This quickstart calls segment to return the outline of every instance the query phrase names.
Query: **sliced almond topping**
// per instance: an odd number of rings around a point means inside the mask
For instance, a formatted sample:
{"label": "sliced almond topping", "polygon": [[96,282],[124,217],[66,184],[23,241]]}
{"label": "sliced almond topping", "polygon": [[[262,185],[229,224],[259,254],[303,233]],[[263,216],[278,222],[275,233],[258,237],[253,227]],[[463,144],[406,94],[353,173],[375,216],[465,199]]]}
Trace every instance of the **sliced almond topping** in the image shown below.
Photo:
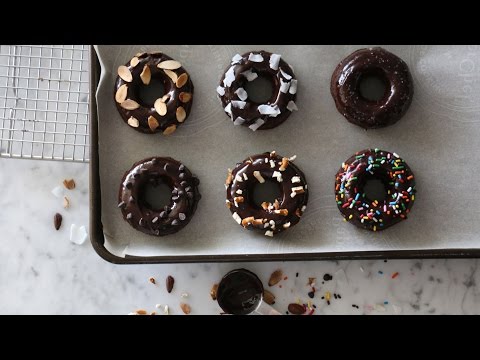
{"label": "sliced almond topping", "polygon": [[241,221],[242,226],[247,227],[249,223],[254,223],[252,222],[256,219],[253,217],[248,217],[244,219],[243,218],[242,223]]}
{"label": "sliced almond topping", "polygon": [[228,174],[227,176],[225,185],[229,186],[232,182],[233,178],[232,171],[231,169],[228,169]]}
{"label": "sliced almond topping", "polygon": [[241,197],[236,197],[235,196],[234,201],[238,203],[242,203],[244,202],[244,198],[240,196]]}
{"label": "sliced almond topping", "polygon": [[122,103],[126,100],[128,91],[128,87],[127,84],[123,84],[123,85],[119,87],[115,95],[115,99],[117,103],[121,104]]}
{"label": "sliced almond topping", "polygon": [[121,107],[127,110],[134,110],[139,108],[140,106],[136,101],[129,99],[126,100],[120,104]]}
{"label": "sliced almond topping", "polygon": [[136,118],[132,117],[130,117],[127,122],[131,127],[138,128],[139,126],[139,122]]}
{"label": "sliced almond topping", "polygon": [[140,53],[135,54],[135,58],[136,56],[137,58],[142,56],[146,53],[138,52]]}
{"label": "sliced almond topping", "polygon": [[289,164],[289,159],[287,158],[283,158],[282,161],[281,165],[279,169],[281,171],[285,171]]}
{"label": "sliced almond topping", "polygon": [[157,113],[162,116],[165,116],[167,112],[167,108],[166,104],[162,101],[162,97],[161,99],[157,99],[154,104],[154,107]]}
{"label": "sliced almond topping", "polygon": [[148,123],[149,127],[153,133],[155,131],[159,126],[158,120],[155,117],[151,116],[148,119]]}
{"label": "sliced almond topping", "polygon": [[178,107],[176,111],[176,115],[177,121],[181,123],[185,121],[186,117],[186,113],[184,108],[180,106],[181,107]]}
{"label": "sliced almond topping", "polygon": [[274,213],[277,214],[284,216],[288,216],[288,210],[286,209],[282,209],[278,210],[275,210]]}
{"label": "sliced almond topping", "polygon": [[133,78],[133,77],[130,71],[126,66],[123,65],[118,67],[118,74],[120,78],[126,82],[132,82]]}
{"label": "sliced almond topping", "polygon": [[190,102],[192,98],[192,94],[187,92],[182,92],[179,94],[179,98],[181,102],[186,103]]}
{"label": "sliced almond topping", "polygon": [[177,82],[178,76],[175,72],[167,69],[164,69],[165,74],[175,83]]}
{"label": "sliced almond topping", "polygon": [[151,78],[151,73],[150,69],[148,65],[145,65],[141,74],[140,75],[141,81],[142,79],[143,84],[148,85],[150,84]]}
{"label": "sliced almond topping", "polygon": [[264,210],[267,210],[271,204],[268,202],[263,202],[261,205]]}
{"label": "sliced almond topping", "polygon": [[179,61],[172,60],[169,60],[161,62],[156,66],[161,69],[171,70],[175,70],[181,67],[181,63],[177,62]]}
{"label": "sliced almond topping", "polygon": [[168,127],[167,127],[163,133],[165,135],[169,135],[173,134],[176,130],[176,125],[172,125]]}
{"label": "sliced almond topping", "polygon": [[136,56],[132,58],[130,62],[130,66],[133,67],[137,66],[138,65],[140,61],[139,62],[138,56],[137,58]]}
{"label": "sliced almond topping", "polygon": [[171,95],[168,94],[164,95],[161,99],[161,101],[165,103],[170,99],[170,96]]}
{"label": "sliced almond topping", "polygon": [[187,73],[184,73],[180,75],[177,80],[176,83],[177,88],[181,88],[186,84],[188,80],[188,76]]}

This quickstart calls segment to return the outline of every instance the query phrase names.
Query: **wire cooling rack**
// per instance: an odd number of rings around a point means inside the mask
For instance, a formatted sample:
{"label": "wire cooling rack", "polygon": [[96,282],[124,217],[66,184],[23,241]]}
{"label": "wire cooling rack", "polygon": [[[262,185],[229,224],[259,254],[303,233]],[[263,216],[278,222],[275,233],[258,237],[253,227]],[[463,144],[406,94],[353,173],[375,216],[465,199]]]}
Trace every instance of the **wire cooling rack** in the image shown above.
{"label": "wire cooling rack", "polygon": [[58,160],[81,162],[89,162],[89,147],[88,108],[89,96],[88,69],[89,49],[88,45],[39,45],[35,46],[17,45],[0,45],[0,157]]}

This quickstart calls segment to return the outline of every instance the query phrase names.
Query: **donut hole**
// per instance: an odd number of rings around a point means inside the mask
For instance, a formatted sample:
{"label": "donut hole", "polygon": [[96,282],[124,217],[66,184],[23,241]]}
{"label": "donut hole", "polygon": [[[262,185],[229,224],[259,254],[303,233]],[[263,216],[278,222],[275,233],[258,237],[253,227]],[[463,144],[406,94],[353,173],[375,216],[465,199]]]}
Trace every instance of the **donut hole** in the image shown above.
{"label": "donut hole", "polygon": [[162,79],[152,78],[148,86],[142,83],[138,84],[137,89],[137,93],[136,95],[138,99],[140,104],[144,107],[152,107],[157,99],[163,97],[167,93],[168,89],[168,84]]}
{"label": "donut hole", "polygon": [[363,193],[365,194],[365,198],[371,202],[375,200],[382,202],[386,200],[388,196],[387,191],[387,187],[386,183],[384,179],[380,177],[371,175],[372,176],[367,177],[363,186]]}
{"label": "donut hole", "polygon": [[360,95],[364,100],[372,102],[379,102],[386,96],[388,87],[388,81],[383,71],[379,70],[364,73],[359,79],[358,86],[358,90]]}
{"label": "donut hole", "polygon": [[262,209],[262,203],[266,202],[273,204],[277,198],[280,202],[282,199],[282,191],[280,186],[278,182],[266,179],[265,183],[261,184],[262,183],[256,183],[253,187],[251,192],[252,194],[252,202],[257,208]]}
{"label": "donut hole", "polygon": [[274,92],[274,86],[273,81],[271,76],[267,76],[262,74],[258,74],[260,75],[254,80],[245,84],[244,83],[244,88],[248,95],[248,101],[258,104],[262,104],[270,102],[272,100]]}
{"label": "donut hole", "polygon": [[160,177],[161,178],[155,178],[151,177],[142,188],[142,190],[139,195],[141,203],[147,208],[153,211],[157,212],[161,211],[164,207],[169,205],[171,200],[172,194],[173,186],[168,179]]}

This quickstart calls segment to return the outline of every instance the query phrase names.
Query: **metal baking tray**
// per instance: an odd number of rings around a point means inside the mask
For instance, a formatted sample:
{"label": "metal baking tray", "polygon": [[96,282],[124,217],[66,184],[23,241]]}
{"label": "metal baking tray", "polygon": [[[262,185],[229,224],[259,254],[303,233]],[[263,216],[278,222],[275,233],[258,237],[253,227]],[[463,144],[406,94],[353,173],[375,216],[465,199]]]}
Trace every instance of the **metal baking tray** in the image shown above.
{"label": "metal baking tray", "polygon": [[[416,92],[414,103],[407,116],[392,128],[365,133],[349,124],[337,113],[328,91],[328,80],[335,66],[342,58],[361,46],[318,47],[310,46],[300,51],[283,47],[285,57],[295,68],[300,83],[315,84],[307,76],[318,77],[318,88],[299,88],[299,112],[278,129],[288,130],[286,124],[295,121],[308,121],[308,106],[319,97],[324,99],[318,120],[328,133],[330,126],[339,126],[346,139],[351,138],[355,144],[346,144],[340,155],[337,149],[328,150],[320,149],[315,161],[331,164],[331,176],[322,178],[327,183],[323,189],[332,189],[337,166],[353,152],[373,145],[368,139],[386,144],[389,138],[412,142],[401,147],[400,153],[413,168],[418,178],[418,201],[409,220],[381,233],[371,234],[343,223],[334,202],[333,191],[318,196],[312,171],[304,170],[310,183],[311,199],[309,205],[310,216],[290,231],[288,237],[270,240],[238,228],[227,209],[222,209],[222,218],[217,219],[235,234],[241,234],[249,244],[244,252],[232,252],[218,239],[219,251],[195,254],[182,244],[184,250],[145,255],[127,255],[112,251],[105,238],[102,216],[102,202],[110,198],[101,189],[100,165],[102,154],[99,144],[100,136],[96,94],[100,78],[101,68],[95,49],[91,47],[90,108],[90,235],[94,249],[103,259],[116,264],[257,261],[420,258],[480,257],[479,220],[480,212],[474,208],[480,197],[473,191],[462,196],[457,195],[473,186],[480,173],[474,166],[480,159],[478,148],[480,136],[479,104],[480,86],[475,80],[480,74],[473,61],[480,53],[479,47],[431,47],[425,46],[385,47],[400,54],[413,70]],[[245,46],[214,46],[210,49],[219,59],[219,64],[214,64],[215,77],[220,79],[221,72],[235,53],[243,50]],[[318,236],[318,243],[332,243],[328,251],[304,251],[304,238],[318,226],[326,233]],[[440,164],[445,157],[445,168],[451,168],[453,173],[441,179],[425,179],[424,173],[435,172],[427,166]],[[272,245],[273,251],[247,251],[263,241],[278,241]],[[313,61],[312,52],[323,61],[321,65],[302,66],[301,61]],[[228,137],[243,129],[234,128],[224,116]],[[407,235],[415,237],[419,242],[429,239],[423,246],[413,246]],[[162,150],[161,137],[155,149],[159,155],[175,155]],[[139,45],[127,47],[132,54],[148,49]],[[454,215],[469,203],[471,212],[462,216]],[[466,164],[472,164],[463,175],[454,175]],[[242,150],[233,158],[240,160],[249,155]],[[414,155],[420,153],[430,155],[429,162]],[[169,48],[166,53],[174,57],[182,56],[181,51],[176,54]],[[116,112],[111,113],[112,121],[122,122]],[[201,224],[193,221],[188,227],[198,227],[191,230],[196,232]],[[186,61],[203,61],[190,54]],[[250,50],[263,48],[270,51],[268,46],[250,46]],[[187,166],[192,167],[188,158],[179,157]],[[121,229],[136,238],[136,233],[129,229]],[[310,203],[320,200],[321,207],[314,207]],[[196,52],[190,47],[182,47],[182,51]],[[456,195],[458,201],[450,201],[450,193]],[[256,134],[255,141],[262,142],[262,135]],[[219,176],[221,187],[224,176],[223,171]],[[129,59],[121,57],[118,62],[125,63]],[[198,75],[190,70],[194,82]],[[372,244],[380,244],[379,249],[372,249]],[[175,247],[174,235],[169,246]],[[314,146],[300,142],[297,146]],[[452,89],[458,89],[459,93],[452,95]],[[214,186],[204,181],[201,186]],[[195,122],[194,109],[190,121]],[[341,137],[330,141],[345,141]],[[463,154],[468,154],[469,160],[464,160]],[[225,163],[225,169],[235,164]],[[443,192],[443,197],[431,192]],[[196,93],[197,102],[203,98]],[[450,241],[444,236],[453,234]],[[179,135],[178,142],[186,139]],[[308,163],[299,162],[301,168]],[[276,150],[282,154],[281,145]],[[109,97],[102,101],[114,101]],[[386,150],[398,150],[387,146]],[[431,145],[439,147],[430,150]],[[433,188],[425,188],[428,183]],[[339,122],[332,125],[328,122]]]}

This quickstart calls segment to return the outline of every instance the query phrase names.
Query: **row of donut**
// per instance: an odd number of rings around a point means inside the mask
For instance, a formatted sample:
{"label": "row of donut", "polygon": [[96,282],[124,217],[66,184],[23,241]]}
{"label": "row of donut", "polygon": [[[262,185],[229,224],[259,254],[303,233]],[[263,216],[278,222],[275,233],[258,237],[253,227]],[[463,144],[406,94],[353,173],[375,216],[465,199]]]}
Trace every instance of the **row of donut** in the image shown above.
{"label": "row of donut", "polygon": [[[305,175],[294,163],[296,156],[286,158],[273,152],[250,156],[233,169],[229,169],[225,183],[226,193],[226,205],[235,221],[244,228],[260,231],[265,235],[271,237],[296,225],[306,211],[309,194],[309,190]],[[342,164],[335,178],[335,200],[340,211],[346,221],[367,230],[374,231],[383,230],[407,218],[414,203],[416,190],[414,174],[405,161],[396,154],[378,149],[368,149],[356,153]],[[124,175],[119,191],[118,205],[126,221],[135,229],[150,235],[163,236],[175,233],[185,227],[193,217],[201,197],[198,189],[200,182],[185,165],[171,158],[154,157],[138,162]],[[148,203],[145,193],[146,188],[149,184],[156,186],[162,183],[167,184],[171,191],[170,202],[164,208],[158,209]],[[281,195],[272,202],[264,202],[259,206],[255,204],[253,194],[255,187],[268,181],[277,184]],[[365,185],[372,179],[380,180],[385,188],[385,199],[372,199],[365,191]]]}
{"label": "row of donut", "polygon": [[[366,129],[385,127],[394,124],[405,114],[411,104],[414,90],[412,78],[407,65],[402,59],[382,48],[370,48],[356,51],[347,57],[336,67],[331,80],[331,92],[338,110],[350,122]],[[160,132],[167,136],[174,133],[180,125],[186,121],[192,109],[194,87],[191,77],[179,62],[162,53],[138,53],[125,65],[119,66],[114,91],[114,96],[117,108],[125,122],[131,127],[143,133],[151,134]],[[242,55],[235,55],[222,77],[217,92],[225,112],[234,124],[249,127],[252,131],[272,129],[286,121],[292,112],[298,110],[295,103],[297,94],[298,83],[292,67],[280,55],[262,51],[253,51]],[[269,79],[273,86],[273,95],[266,103],[258,103],[251,100],[245,88],[247,83],[255,80],[260,76]],[[384,94],[378,99],[369,99],[362,94],[361,82],[368,77],[375,77],[385,85]],[[139,95],[141,87],[150,85],[152,78],[163,84],[164,94],[158,97],[153,104],[145,103]]]}

